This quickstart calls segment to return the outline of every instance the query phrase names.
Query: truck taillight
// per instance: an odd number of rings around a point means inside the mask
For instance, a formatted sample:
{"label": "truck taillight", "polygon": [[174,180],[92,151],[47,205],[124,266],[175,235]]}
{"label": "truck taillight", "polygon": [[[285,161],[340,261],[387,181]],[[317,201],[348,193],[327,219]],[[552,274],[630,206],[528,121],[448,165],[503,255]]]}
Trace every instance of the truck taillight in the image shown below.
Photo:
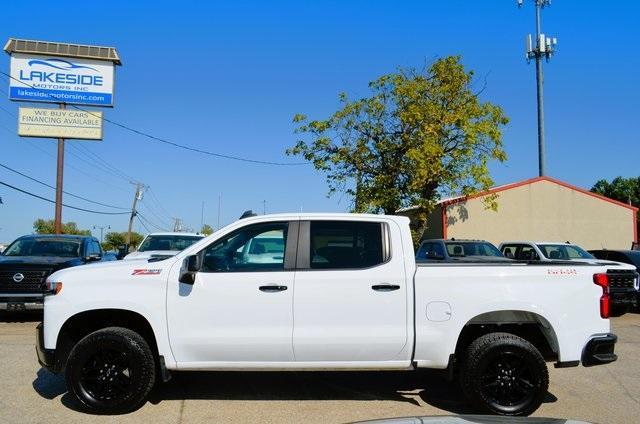
{"label": "truck taillight", "polygon": [[62,289],[62,282],[55,282],[47,281],[44,285],[44,294],[47,295],[57,295]]}
{"label": "truck taillight", "polygon": [[609,285],[609,276],[605,273],[600,273],[598,274],[594,274],[593,279],[594,283],[602,288],[603,293],[600,299],[600,314],[602,318],[609,318],[610,314],[610,308]]}

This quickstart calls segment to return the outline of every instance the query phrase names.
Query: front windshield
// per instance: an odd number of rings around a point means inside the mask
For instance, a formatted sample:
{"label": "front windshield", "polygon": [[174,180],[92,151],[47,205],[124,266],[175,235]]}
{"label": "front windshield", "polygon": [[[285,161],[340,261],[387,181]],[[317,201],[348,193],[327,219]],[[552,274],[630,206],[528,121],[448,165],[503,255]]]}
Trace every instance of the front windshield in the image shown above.
{"label": "front windshield", "polygon": [[549,259],[567,260],[578,259],[595,259],[595,257],[576,245],[564,244],[541,244],[539,247],[545,257]]}
{"label": "front windshield", "polygon": [[495,257],[503,257],[502,253],[494,246],[490,243],[486,242],[447,242],[445,243],[449,256],[454,257],[484,256]]}
{"label": "front windshield", "polygon": [[145,239],[138,249],[139,252],[152,251],[181,251],[203,238],[199,236],[175,235],[149,235]]}
{"label": "front windshield", "polygon": [[29,238],[17,240],[7,248],[3,255],[6,256],[37,256],[60,257],[80,257],[80,240],[73,240],[49,238]]}

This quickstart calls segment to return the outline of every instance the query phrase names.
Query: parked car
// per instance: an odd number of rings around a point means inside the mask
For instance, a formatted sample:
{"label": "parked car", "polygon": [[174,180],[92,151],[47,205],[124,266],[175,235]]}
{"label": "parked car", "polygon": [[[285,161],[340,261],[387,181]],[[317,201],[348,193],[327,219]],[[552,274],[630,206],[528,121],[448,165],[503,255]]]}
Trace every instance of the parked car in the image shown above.
{"label": "parked car", "polygon": [[511,262],[511,260],[506,258],[494,245],[486,241],[482,240],[446,239],[428,239],[421,242],[416,254],[416,260],[444,262],[465,261],[465,262],[476,261]]}
{"label": "parked car", "polygon": [[[625,263],[635,266],[638,272],[640,269],[640,250],[612,250],[602,249],[600,250],[589,250],[589,253],[599,259],[602,259]],[[640,308],[640,288],[636,286],[636,303],[635,305],[636,309]]]}
{"label": "parked car", "polygon": [[152,233],[146,236],[141,243],[136,251],[129,253],[122,260],[143,259],[149,259],[153,257],[158,259],[167,258],[173,256],[204,237],[204,235],[192,233],[170,232],[165,232],[161,233]]}
{"label": "parked car", "polygon": [[[610,260],[599,259],[575,244],[554,242],[508,241],[500,244],[499,248],[505,256],[518,260],[532,261],[546,263],[560,262],[583,263],[607,266],[609,274],[614,275],[623,263]],[[613,315],[618,316],[623,314],[632,308],[636,307],[638,300],[638,277],[632,278],[624,272],[620,278],[613,279],[609,288]]]}
{"label": "parked car", "polygon": [[103,252],[97,239],[90,236],[64,235],[36,235],[23,236],[17,239],[7,247],[0,257],[0,310],[27,310],[43,308],[43,292],[42,285],[50,274],[61,269],[103,260]]}
{"label": "parked car", "polygon": [[[408,218],[399,216],[336,214],[283,214],[249,217],[235,222],[162,262],[120,261],[58,271],[47,278],[44,321],[37,328],[37,352],[40,364],[53,372],[65,372],[68,393],[93,413],[115,413],[133,410],[143,403],[156,380],[167,381],[173,372],[196,370],[411,370],[424,368],[445,369],[459,377],[463,391],[481,410],[508,415],[531,414],[545,398],[549,382],[546,361],[555,362],[558,368],[599,365],[615,361],[616,336],[610,332],[608,287],[613,276],[604,266],[580,263],[480,263],[469,258],[454,262],[416,264]],[[257,240],[268,240],[271,257],[244,255],[245,249]],[[622,264],[618,271],[635,278],[635,267]]]}

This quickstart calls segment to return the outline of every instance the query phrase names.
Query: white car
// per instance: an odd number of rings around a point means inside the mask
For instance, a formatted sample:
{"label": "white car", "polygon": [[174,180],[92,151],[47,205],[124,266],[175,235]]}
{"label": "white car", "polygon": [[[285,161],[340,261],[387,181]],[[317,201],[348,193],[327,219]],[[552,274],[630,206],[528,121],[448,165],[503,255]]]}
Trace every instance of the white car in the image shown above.
{"label": "white car", "polygon": [[160,232],[147,235],[140,244],[137,250],[125,256],[123,260],[159,258],[164,258],[173,256],[206,236],[194,233],[170,232]]}
{"label": "white car", "polygon": [[615,265],[620,265],[623,263],[606,260],[602,260],[598,259],[577,245],[572,243],[552,242],[516,241],[506,241],[500,244],[499,249],[505,257],[513,259],[548,262],[557,261],[572,261],[596,264]]}
{"label": "white car", "polygon": [[442,369],[459,376],[463,391],[479,410],[515,416],[536,411],[548,392],[549,376],[546,362],[550,361],[560,368],[606,364],[617,359],[613,349],[618,337],[611,333],[609,318],[609,285],[613,278],[637,281],[635,266],[619,266],[613,276],[605,266],[580,263],[498,263],[466,262],[416,264],[408,217],[352,214],[282,214],[244,218],[197,242],[176,255],[161,261],[119,261],[61,270],[47,277],[43,322],[38,326],[36,348],[40,364],[53,372],[65,372],[68,391],[91,413],[121,413],[141,407],[157,380],[167,381],[174,372],[217,370],[393,370]]}

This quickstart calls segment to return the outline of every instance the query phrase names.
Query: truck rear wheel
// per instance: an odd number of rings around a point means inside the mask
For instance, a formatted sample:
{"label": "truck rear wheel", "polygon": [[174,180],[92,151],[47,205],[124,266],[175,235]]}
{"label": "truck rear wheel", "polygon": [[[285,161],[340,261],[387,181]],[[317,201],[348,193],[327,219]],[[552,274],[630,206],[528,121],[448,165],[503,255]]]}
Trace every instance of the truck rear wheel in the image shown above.
{"label": "truck rear wheel", "polygon": [[104,414],[126,413],[136,409],[142,405],[155,382],[155,360],[147,341],[137,333],[129,329],[118,327],[109,327],[94,332],[81,339],[71,351],[66,368],[66,381],[69,392],[74,395],[89,412]]}
{"label": "truck rear wheel", "polygon": [[534,412],[541,404],[547,392],[549,380],[547,367],[544,359],[538,350],[530,343],[524,339],[508,333],[491,333],[480,337],[471,343],[467,350],[461,375],[461,383],[463,391],[473,403],[487,412],[504,415],[528,415]]}

